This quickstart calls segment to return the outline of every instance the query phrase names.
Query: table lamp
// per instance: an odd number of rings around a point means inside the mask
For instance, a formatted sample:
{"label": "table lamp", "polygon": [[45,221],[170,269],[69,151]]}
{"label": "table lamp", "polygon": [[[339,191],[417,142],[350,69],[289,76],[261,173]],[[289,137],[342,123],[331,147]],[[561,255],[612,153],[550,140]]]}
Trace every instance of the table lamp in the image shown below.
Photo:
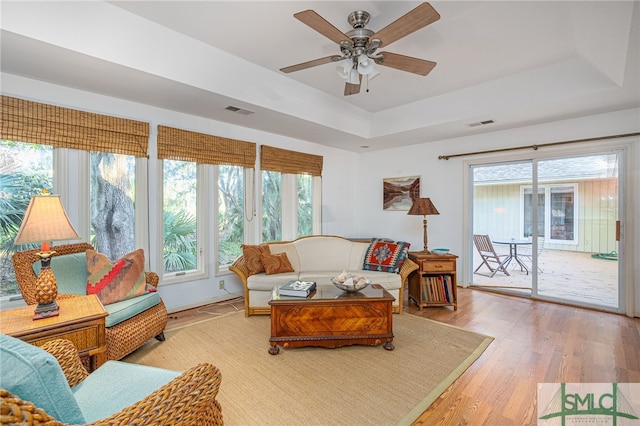
{"label": "table lamp", "polygon": [[36,292],[35,296],[38,304],[35,310],[34,320],[55,316],[59,315],[59,308],[56,302],[57,292],[57,285],[55,277],[50,265],[52,255],[57,252],[51,250],[50,242],[54,241],[80,239],[80,237],[72,226],[61,202],[59,195],[49,195],[43,190],[43,195],[33,196],[30,202],[15,240],[15,244],[41,243],[41,250],[37,254],[41,259],[41,270],[36,282],[35,288]]}
{"label": "table lamp", "polygon": [[410,215],[423,215],[424,239],[424,248],[422,252],[429,253],[428,246],[427,226],[427,222],[426,215],[436,215],[440,214],[429,198],[416,198],[413,203],[407,214]]}

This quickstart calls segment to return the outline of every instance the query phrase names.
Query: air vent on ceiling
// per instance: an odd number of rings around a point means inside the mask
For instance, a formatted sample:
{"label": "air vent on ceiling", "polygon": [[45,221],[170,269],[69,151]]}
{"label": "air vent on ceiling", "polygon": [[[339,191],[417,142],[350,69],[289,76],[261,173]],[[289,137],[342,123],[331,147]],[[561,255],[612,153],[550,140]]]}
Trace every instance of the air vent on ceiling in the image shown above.
{"label": "air vent on ceiling", "polygon": [[483,125],[493,124],[494,122],[494,120],[485,120],[483,121],[475,122],[467,124],[470,127],[475,127]]}
{"label": "air vent on ceiling", "polygon": [[237,114],[249,115],[254,113],[254,111],[253,111],[230,105],[231,106],[227,106],[225,109],[229,111],[239,113]]}

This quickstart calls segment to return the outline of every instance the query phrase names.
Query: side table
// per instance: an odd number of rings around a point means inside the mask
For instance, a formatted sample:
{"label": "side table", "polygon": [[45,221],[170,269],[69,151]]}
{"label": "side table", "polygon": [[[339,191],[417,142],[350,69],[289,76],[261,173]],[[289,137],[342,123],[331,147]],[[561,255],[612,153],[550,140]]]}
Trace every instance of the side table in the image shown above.
{"label": "side table", "polygon": [[37,346],[41,345],[48,341],[59,338],[70,340],[74,344],[82,358],[89,357],[89,368],[92,372],[106,361],[105,319],[108,314],[96,295],[87,295],[57,300],[60,310],[60,315],[43,319],[33,320],[35,305],[0,311],[0,332]]}
{"label": "side table", "polygon": [[436,306],[451,306],[457,311],[457,291],[456,262],[457,256],[451,254],[439,255],[423,252],[409,252],[409,258],[419,265],[419,269],[411,273],[408,278],[409,290],[409,299],[415,303],[421,311],[423,307]]}

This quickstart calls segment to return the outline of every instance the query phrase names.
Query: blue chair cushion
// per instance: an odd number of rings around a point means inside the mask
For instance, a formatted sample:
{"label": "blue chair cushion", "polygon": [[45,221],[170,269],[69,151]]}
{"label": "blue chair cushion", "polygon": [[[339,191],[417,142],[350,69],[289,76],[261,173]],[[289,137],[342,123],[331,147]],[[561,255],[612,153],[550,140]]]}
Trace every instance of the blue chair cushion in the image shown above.
{"label": "blue chair cushion", "polygon": [[180,375],[179,372],[117,361],[108,361],[72,389],[74,395],[87,422],[93,422],[106,418],[139,401]]}
{"label": "blue chair cushion", "polygon": [[107,328],[111,327],[136,315],[160,303],[160,297],[158,292],[151,292],[129,299],[103,306],[109,315],[106,317],[105,324]]}
{"label": "blue chair cushion", "polygon": [[[88,274],[86,262],[86,253],[82,252],[53,257],[50,264],[56,279],[59,293],[83,295],[87,294],[86,289]],[[41,262],[37,261],[32,266],[37,277],[41,269]]]}
{"label": "blue chair cushion", "polygon": [[[57,281],[59,293],[64,293],[82,295],[86,295],[87,280],[89,275],[86,263],[86,253],[76,253],[54,257],[51,261],[51,266]],[[151,292],[126,300],[110,304],[104,306],[109,315],[107,317],[105,321],[107,329],[136,315],[160,303],[160,295],[156,292]],[[41,266],[40,261],[33,263],[33,269],[36,275],[40,274]]]}
{"label": "blue chair cushion", "polygon": [[55,419],[64,423],[77,424],[82,424],[86,422],[81,410],[55,357],[42,349],[6,335],[0,334],[0,387],[44,410]]}

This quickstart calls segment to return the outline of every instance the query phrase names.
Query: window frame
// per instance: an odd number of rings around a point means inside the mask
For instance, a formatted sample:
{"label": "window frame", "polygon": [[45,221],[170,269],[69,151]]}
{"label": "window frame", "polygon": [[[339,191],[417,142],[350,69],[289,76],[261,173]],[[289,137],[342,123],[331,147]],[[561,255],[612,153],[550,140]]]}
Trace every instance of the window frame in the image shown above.
{"label": "window frame", "polygon": [[[577,246],[579,242],[579,228],[578,224],[579,218],[579,202],[578,183],[546,183],[538,185],[538,194],[544,193],[544,222],[545,242],[549,244],[556,244],[573,245]],[[570,188],[574,198],[573,215],[573,238],[570,240],[555,239],[551,237],[551,188]],[[531,195],[533,195],[533,185],[520,185],[520,210],[521,214],[520,221],[520,235],[524,236],[525,229],[524,220],[526,215],[524,198],[526,189],[530,190]]]}
{"label": "window frame", "polygon": [[[232,274],[229,268],[232,264],[223,265],[219,264],[220,252],[219,213],[219,171],[220,165],[213,165],[212,182],[213,189],[212,193],[213,201],[213,208],[216,213],[215,220],[212,225],[215,231],[213,236],[214,242],[214,246],[215,272],[216,276]],[[243,197],[244,201],[243,216],[243,242],[247,241],[251,221],[255,219],[254,212],[255,208],[248,208],[248,204],[247,199],[254,196],[253,187],[253,183],[250,179],[254,176],[250,172],[253,168],[242,167],[243,175]],[[247,210],[251,212],[250,217],[247,213]],[[250,204],[253,205],[253,199]]]}
{"label": "window frame", "polygon": [[[290,241],[298,238],[298,178],[299,174],[268,171],[269,172],[281,174],[282,222],[281,226],[282,230],[281,241]],[[321,176],[312,176],[312,210],[311,214],[312,218],[312,231],[311,235],[319,235],[322,231],[321,208],[322,196],[321,198],[322,184]],[[260,220],[259,242],[264,243],[262,235],[263,222]],[[261,188],[260,195],[262,208],[262,173],[266,171],[261,171]]]}
{"label": "window frame", "polygon": [[[156,260],[158,267],[158,274],[160,278],[160,286],[176,284],[206,279],[209,277],[209,262],[205,260],[209,258],[209,228],[211,221],[205,220],[211,200],[210,193],[211,165],[196,163],[196,198],[198,202],[196,208],[196,218],[197,224],[196,229],[197,243],[196,248],[197,268],[189,271],[182,271],[165,274],[162,248],[156,251]],[[157,211],[159,212],[156,229],[159,245],[164,246],[164,222],[163,218],[164,194],[164,160],[158,160],[157,179],[159,189],[158,194]]]}

